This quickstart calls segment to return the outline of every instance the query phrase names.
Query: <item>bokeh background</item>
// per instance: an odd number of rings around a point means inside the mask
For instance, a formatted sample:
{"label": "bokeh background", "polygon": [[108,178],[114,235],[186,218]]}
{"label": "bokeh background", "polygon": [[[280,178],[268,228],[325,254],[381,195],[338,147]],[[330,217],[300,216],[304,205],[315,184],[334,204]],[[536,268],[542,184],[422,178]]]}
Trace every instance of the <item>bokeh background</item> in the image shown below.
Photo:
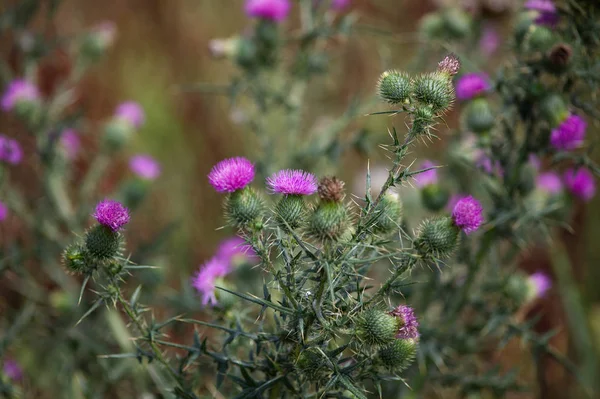
{"label": "bokeh background", "polygon": [[[226,84],[235,70],[230,62],[212,58],[209,48],[210,39],[226,38],[244,31],[252,22],[243,14],[243,0],[63,0],[52,18],[39,17],[37,24],[40,34],[66,36],[80,32],[102,21],[114,21],[118,30],[117,39],[105,58],[88,72],[79,91],[79,102],[85,106],[90,123],[100,123],[111,115],[116,105],[126,99],[136,100],[145,108],[147,121],[121,159],[113,159],[108,173],[101,181],[99,191],[113,189],[121,177],[128,175],[127,157],[136,153],[149,153],[162,164],[162,175],[153,185],[150,196],[134,213],[130,230],[136,233],[128,238],[133,245],[140,245],[160,234],[161,242],[148,248],[147,257],[162,269],[146,276],[149,283],[166,286],[165,290],[182,290],[200,263],[211,257],[218,242],[232,231],[218,228],[224,224],[219,210],[222,198],[208,186],[206,175],[214,164],[227,156],[256,156],[256,138],[238,122],[244,113],[231,105],[225,96],[200,90],[199,83]],[[419,18],[443,4],[429,0],[353,0],[349,11],[358,18],[352,36],[338,38],[332,43],[330,73],[310,84],[304,119],[308,129],[338,118],[355,99],[367,100],[373,96],[378,75],[386,68],[418,68],[420,47],[425,44],[444,49],[445,43],[421,43],[417,33]],[[596,243],[600,230],[600,202],[599,198],[576,209],[572,226],[576,233],[564,232],[559,237],[569,249],[575,279],[588,315],[585,321],[593,327],[596,344],[600,346],[600,292],[597,285],[600,280],[600,247]],[[480,23],[493,27],[500,35],[499,50],[485,62],[477,64],[491,74],[505,59],[508,33],[512,22],[510,10],[520,3],[509,0],[468,0],[460,3],[475,12]],[[567,397],[567,386],[573,382],[560,367],[551,362],[537,375],[525,364],[519,344],[514,342],[497,358],[506,368],[521,366],[524,381],[544,380],[547,390],[541,397]],[[543,314],[537,326],[540,331],[557,330],[552,342],[562,352],[572,354],[572,340],[564,299],[555,289],[534,311]],[[360,193],[368,157],[351,150],[338,162],[337,172],[353,192]],[[72,66],[66,54],[57,51],[46,58],[39,77],[43,90],[51,91],[55,80],[67,73]],[[367,129],[372,138],[386,137],[389,119],[357,116],[342,133],[348,135],[359,129]],[[456,113],[451,113],[445,119],[448,127],[440,127],[440,138],[417,150],[433,160],[446,149],[444,135],[458,124]],[[528,271],[543,269],[551,273],[547,249],[530,248],[521,259],[522,268]],[[0,114],[0,132],[18,132],[18,123]],[[11,66],[20,62],[9,46],[0,42],[1,55]],[[369,156],[372,170],[385,166],[384,154],[376,151]],[[98,138],[89,135],[84,138],[85,155],[96,151]],[[83,171],[89,166],[84,154],[76,166]],[[0,228],[0,242],[8,237],[9,225]],[[289,30],[297,23],[298,15],[290,17]],[[524,393],[513,397],[528,398],[536,394]],[[432,393],[432,397],[447,397],[448,393]],[[26,181],[29,175],[24,171],[20,177]]]}

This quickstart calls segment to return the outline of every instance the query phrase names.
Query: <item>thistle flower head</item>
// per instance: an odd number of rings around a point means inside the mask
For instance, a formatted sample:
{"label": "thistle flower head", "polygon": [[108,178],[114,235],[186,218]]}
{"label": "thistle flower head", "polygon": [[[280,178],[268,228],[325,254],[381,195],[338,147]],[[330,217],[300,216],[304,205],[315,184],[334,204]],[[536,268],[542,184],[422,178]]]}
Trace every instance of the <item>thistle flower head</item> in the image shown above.
{"label": "thistle flower head", "polygon": [[488,78],[486,74],[480,73],[467,73],[459,78],[456,84],[456,95],[459,100],[467,100],[482,94],[490,89],[490,83]]}
{"label": "thistle flower head", "polygon": [[129,167],[132,172],[136,175],[142,179],[151,181],[159,177],[161,173],[161,169],[160,165],[154,158],[149,155],[143,154],[137,154],[139,155],[132,156],[129,161]]}
{"label": "thistle flower head", "polygon": [[483,217],[482,215],[483,209],[480,203],[476,199],[471,196],[468,196],[458,201],[452,212],[452,217],[454,224],[468,234],[478,229],[483,222]]}
{"label": "thistle flower head", "polygon": [[216,252],[215,258],[216,258],[229,265],[237,263],[236,261],[240,259],[247,260],[251,260],[257,256],[253,249],[245,240],[238,236],[234,236],[221,241]]}
{"label": "thistle flower head", "polygon": [[543,25],[552,27],[556,25],[559,19],[559,15],[556,8],[555,3],[551,0],[529,0],[524,4],[525,9],[537,12],[537,15],[534,22],[539,25]]}
{"label": "thistle flower head", "polygon": [[581,146],[584,140],[587,125],[584,119],[579,116],[571,113],[565,120],[552,130],[550,138],[550,143],[556,150],[571,150]]}
{"label": "thistle flower head", "polygon": [[145,115],[142,107],[137,103],[133,101],[128,101],[118,105],[115,111],[115,116],[116,118],[125,122],[130,125],[134,128],[140,128],[143,124],[145,120]]}
{"label": "thistle flower head", "polygon": [[245,7],[245,11],[248,16],[268,20],[275,22],[281,22],[286,19],[291,9],[291,3],[287,0],[246,0]]}
{"label": "thistle flower head", "polygon": [[563,184],[558,174],[554,172],[546,172],[537,176],[536,183],[537,188],[541,190],[550,194],[556,194],[560,193],[563,189]]}
{"label": "thistle flower head", "polygon": [[20,145],[16,140],[12,139],[0,134],[0,162],[3,161],[15,165],[21,162],[23,157],[23,153],[22,149]]}
{"label": "thistle flower head", "polygon": [[6,89],[0,101],[0,108],[5,111],[11,111],[20,102],[33,102],[39,99],[40,95],[37,87],[27,80],[22,79],[18,79],[11,82]]}
{"label": "thistle flower head", "polygon": [[545,272],[539,271],[534,273],[528,277],[528,284],[530,288],[532,294],[530,296],[533,298],[539,298],[545,296],[547,292],[552,286],[552,282],[549,276]]}
{"label": "thistle flower head", "polygon": [[0,200],[0,222],[4,221],[7,218],[8,214],[8,209],[6,205],[2,202]]}
{"label": "thistle flower head", "polygon": [[582,167],[577,169],[572,168],[566,171],[563,177],[564,182],[566,186],[573,195],[585,201],[589,201],[594,197],[596,190],[595,180],[593,174],[587,169]]}
{"label": "thistle flower head", "polygon": [[192,277],[192,286],[202,295],[202,304],[205,306],[209,304],[212,305],[216,305],[217,303],[215,292],[215,281],[219,278],[227,275],[230,271],[229,265],[217,257],[211,259],[202,265],[197,273]]}
{"label": "thistle flower head", "polygon": [[123,226],[129,222],[130,218],[128,209],[119,202],[113,200],[105,199],[97,204],[93,215],[99,224],[103,225],[109,228],[114,232],[121,230]]}
{"label": "thistle flower head", "polygon": [[438,64],[438,71],[446,74],[450,76],[456,75],[460,69],[461,65],[459,58],[454,54],[449,54],[442,60]]}
{"label": "thistle flower head", "polygon": [[61,133],[59,141],[61,147],[63,148],[66,158],[71,160],[76,157],[81,147],[81,142],[79,136],[75,130],[71,129],[66,129]]}
{"label": "thistle flower head", "polygon": [[[438,182],[438,178],[437,169],[430,169],[415,176],[415,183],[417,187],[422,188],[426,186],[435,184]],[[424,160],[421,165],[419,169],[423,170],[424,169],[432,168],[436,166],[434,163],[428,160]]]}
{"label": "thistle flower head", "polygon": [[287,195],[311,195],[317,191],[317,178],[312,174],[302,170],[294,170],[286,169],[275,173],[266,179],[267,184],[272,192]]}
{"label": "thistle flower head", "polygon": [[15,381],[20,381],[23,377],[23,371],[19,364],[14,360],[9,358],[5,358],[3,368],[3,372],[10,380]]}
{"label": "thistle flower head", "polygon": [[404,305],[400,305],[393,310],[392,310],[391,314],[399,319],[400,323],[396,336],[397,339],[415,339],[419,337],[419,333],[418,330],[419,324],[412,308],[408,306]]}
{"label": "thistle flower head", "polygon": [[336,177],[323,177],[320,181],[318,187],[318,194],[322,201],[327,201],[338,202],[342,201],[345,195],[344,192],[344,187],[345,183],[341,180]]}
{"label": "thistle flower head", "polygon": [[234,192],[245,187],[254,179],[255,173],[254,165],[248,160],[242,157],[238,157],[234,158],[229,158],[221,161],[214,166],[208,176],[210,184],[219,192]]}
{"label": "thistle flower head", "polygon": [[391,104],[397,104],[406,102],[409,98],[411,91],[411,84],[409,76],[406,73],[394,70],[390,70],[384,72],[380,77],[377,86],[379,96],[385,101]]}

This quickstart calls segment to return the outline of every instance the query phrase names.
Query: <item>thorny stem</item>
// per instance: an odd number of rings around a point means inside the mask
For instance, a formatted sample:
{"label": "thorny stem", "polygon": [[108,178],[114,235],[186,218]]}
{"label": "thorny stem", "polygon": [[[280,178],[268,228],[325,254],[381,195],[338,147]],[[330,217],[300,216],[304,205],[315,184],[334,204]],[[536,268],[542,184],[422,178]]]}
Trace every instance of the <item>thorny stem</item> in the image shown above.
{"label": "thorny stem", "polygon": [[388,279],[371,298],[367,300],[364,304],[365,306],[378,299],[388,293],[392,285],[403,273],[412,268],[416,264],[417,258],[413,256],[408,256],[407,259],[403,259],[394,272]]}

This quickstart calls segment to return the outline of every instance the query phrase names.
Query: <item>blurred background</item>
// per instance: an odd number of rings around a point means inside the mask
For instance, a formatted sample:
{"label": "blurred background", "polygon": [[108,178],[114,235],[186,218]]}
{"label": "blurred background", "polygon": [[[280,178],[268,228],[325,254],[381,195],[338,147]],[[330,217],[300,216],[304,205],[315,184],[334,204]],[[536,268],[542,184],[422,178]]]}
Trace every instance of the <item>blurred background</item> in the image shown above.
{"label": "blurred background", "polygon": [[[104,21],[114,21],[118,35],[107,56],[87,73],[78,91],[78,102],[85,107],[90,125],[99,124],[111,115],[116,105],[125,100],[138,101],[146,112],[146,122],[122,157],[112,159],[107,173],[100,181],[98,191],[111,191],[120,179],[131,173],[127,167],[128,156],[138,153],[152,154],[162,165],[162,174],[152,185],[150,194],[132,216],[128,246],[146,248],[146,261],[162,268],[145,274],[146,284],[153,284],[166,291],[189,289],[186,285],[199,264],[211,257],[219,241],[233,233],[228,229],[219,229],[224,223],[219,210],[222,198],[207,183],[206,175],[217,161],[230,156],[256,156],[256,138],[240,123],[245,117],[242,107],[232,106],[227,97],[207,90],[199,83],[227,84],[236,70],[232,63],[213,58],[209,44],[214,38],[227,38],[245,30],[252,22],[243,14],[243,0],[64,0],[49,19],[39,12],[35,25],[40,35],[71,36]],[[387,68],[405,69],[431,68],[435,65],[420,53],[421,39],[417,33],[419,21],[423,15],[442,6],[459,5],[473,14],[478,23],[497,34],[495,47],[488,57],[465,67],[479,68],[491,74],[506,60],[507,33],[511,31],[512,12],[521,2],[513,0],[416,0],[352,0],[347,11],[357,19],[352,34],[331,40],[329,73],[314,80],[309,87],[302,128],[316,130],[342,115],[355,100],[368,101],[375,94],[375,85],[381,72]],[[600,291],[596,288],[600,277],[600,247],[594,242],[600,231],[600,202],[598,196],[594,201],[577,209],[572,224],[575,234],[565,231],[560,237],[567,247],[596,342],[600,346]],[[524,382],[544,379],[549,387],[546,397],[567,398],[567,386],[573,382],[560,367],[550,361],[541,373],[536,374],[524,364],[519,343],[515,342],[496,358],[506,369],[521,365]],[[557,330],[552,342],[561,352],[570,353],[572,344],[563,299],[555,289],[531,312],[542,312],[536,327],[541,331]],[[375,148],[368,158],[358,150],[345,153],[336,167],[328,169],[346,181],[350,192],[361,195],[368,159],[373,173],[381,175],[386,165],[385,154]],[[45,57],[38,76],[40,87],[49,94],[56,82],[74,66],[65,53],[57,51]],[[343,130],[348,137],[363,128],[374,143],[387,141],[388,117],[356,116]],[[445,118],[447,126],[439,127],[440,138],[417,148],[423,156],[435,160],[446,148],[445,135],[459,124],[454,111]],[[529,248],[521,259],[522,268],[528,271],[545,270],[552,275],[546,248]],[[0,113],[0,131],[22,140],[26,154],[34,148],[16,120]],[[89,134],[83,137],[84,154],[77,160],[75,176],[90,167],[88,160],[97,149],[98,137]],[[25,189],[35,194],[37,188],[26,185],[38,166],[34,155],[25,156],[27,167],[14,173]],[[9,40],[0,36],[1,58],[11,67],[17,67],[20,61]],[[19,231],[19,221],[10,219],[0,227],[0,245]],[[285,29],[294,29],[299,17],[293,14]],[[448,392],[431,392],[431,398],[453,397]],[[419,201],[410,190],[406,190],[406,201]],[[428,43],[442,51],[449,50],[444,43]],[[525,393],[512,396],[516,398],[536,397],[537,393]],[[4,0],[0,12],[17,2]]]}

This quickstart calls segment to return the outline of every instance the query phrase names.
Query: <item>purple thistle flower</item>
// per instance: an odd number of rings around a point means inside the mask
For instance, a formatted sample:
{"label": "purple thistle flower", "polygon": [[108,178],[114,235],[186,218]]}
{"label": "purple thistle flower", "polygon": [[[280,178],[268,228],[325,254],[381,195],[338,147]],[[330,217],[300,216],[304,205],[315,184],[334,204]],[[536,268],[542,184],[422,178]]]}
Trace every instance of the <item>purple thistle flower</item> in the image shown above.
{"label": "purple thistle flower", "polygon": [[490,25],[485,26],[481,37],[479,43],[480,51],[488,57],[495,53],[500,45],[501,41],[500,36],[495,28]]}
{"label": "purple thistle flower", "polygon": [[525,3],[524,7],[529,10],[537,12],[537,16],[534,22],[539,25],[543,25],[553,27],[558,23],[559,17],[556,7],[552,0],[529,0]]}
{"label": "purple thistle flower", "polygon": [[0,200],[0,222],[5,220],[7,218],[8,214],[8,209],[6,205],[2,202]]}
{"label": "purple thistle flower", "polygon": [[0,107],[5,111],[11,111],[18,103],[23,101],[32,102],[39,99],[40,95],[37,87],[28,81],[23,79],[18,79],[12,81],[8,86],[3,95],[0,101]]}
{"label": "purple thistle flower", "polygon": [[528,277],[528,282],[531,288],[532,292],[532,298],[539,298],[545,296],[547,292],[552,286],[552,282],[549,276],[543,272],[539,271],[534,273]]}
{"label": "purple thistle flower", "polygon": [[242,157],[236,157],[234,158],[229,158],[221,161],[214,166],[208,176],[210,184],[214,187],[217,192],[233,192],[244,188],[254,179],[255,173],[254,165],[247,159]]}
{"label": "purple thistle flower", "polygon": [[296,170],[286,169],[275,173],[266,179],[267,184],[272,192],[287,195],[310,195],[315,193],[318,188],[318,183],[316,177],[312,174],[302,170]]}
{"label": "purple thistle flower", "polygon": [[211,259],[200,267],[200,270],[192,277],[192,285],[202,296],[202,304],[205,306],[209,304],[216,305],[217,302],[215,294],[215,281],[220,277],[227,275],[230,271],[229,265],[216,257]]}
{"label": "purple thistle flower", "polygon": [[23,156],[23,152],[21,146],[16,140],[12,139],[0,134],[0,161],[4,161],[10,164],[16,165],[21,162]]}
{"label": "purple thistle flower", "polygon": [[404,305],[400,305],[393,310],[390,314],[400,319],[401,323],[396,336],[397,339],[415,339],[419,337],[419,333],[418,330],[419,324],[412,308],[408,306]]}
{"label": "purple thistle flower", "polygon": [[224,239],[219,245],[215,257],[228,264],[231,265],[237,264],[239,260],[245,261],[249,261],[257,256],[253,249],[245,240],[237,236]]}
{"label": "purple thistle flower", "polygon": [[107,199],[98,203],[95,209],[93,216],[100,224],[109,228],[115,232],[120,230],[126,224],[130,221],[130,217],[128,209],[119,202],[117,201]]}
{"label": "purple thistle flower", "polygon": [[[430,170],[420,173],[414,177],[415,179],[415,183],[417,187],[422,188],[430,185],[437,184],[438,180],[437,169],[430,169]],[[428,160],[424,160],[420,166],[419,170],[435,167],[436,165]]]}
{"label": "purple thistle flower", "polygon": [[20,366],[15,360],[11,359],[4,359],[3,372],[7,377],[13,381],[18,381],[22,379],[23,375],[22,370]]}
{"label": "purple thistle flower", "polygon": [[563,184],[558,174],[554,172],[546,172],[537,176],[536,182],[536,186],[542,191],[546,192],[550,194],[556,194],[560,193],[563,189]]}
{"label": "purple thistle flower", "polygon": [[118,105],[115,111],[115,118],[122,120],[135,128],[140,128],[143,124],[145,120],[145,115],[142,107],[137,103],[133,101],[128,101]]}
{"label": "purple thistle flower", "polygon": [[456,84],[456,95],[459,100],[467,100],[477,96],[489,90],[490,88],[490,83],[488,78],[486,74],[480,73],[467,73],[459,78]]}
{"label": "purple thistle flower", "polygon": [[331,8],[337,11],[340,11],[347,7],[350,3],[350,0],[332,0],[331,4]]}
{"label": "purple thistle flower", "polygon": [[291,9],[291,5],[289,0],[246,0],[245,7],[245,12],[250,17],[254,17],[277,22],[281,22],[286,19]]}
{"label": "purple thistle flower", "polygon": [[583,168],[575,169],[571,168],[565,172],[563,179],[566,186],[573,195],[585,201],[589,201],[594,197],[596,190],[595,179],[591,172],[587,169],[582,167]]}
{"label": "purple thistle flower", "polygon": [[67,158],[72,160],[76,157],[81,147],[81,142],[79,136],[75,130],[71,129],[66,129],[68,130],[63,131],[61,135],[59,140],[60,144],[64,150],[64,152]]}
{"label": "purple thistle flower", "polygon": [[136,175],[142,179],[152,181],[159,177],[161,173],[161,169],[160,165],[154,158],[149,155],[143,154],[137,154],[139,155],[132,156],[129,161],[129,167],[132,172]]}
{"label": "purple thistle flower", "polygon": [[559,126],[552,130],[550,138],[550,142],[553,147],[558,150],[571,150],[581,146],[584,140],[587,125],[584,119],[579,116],[571,113]]}
{"label": "purple thistle flower", "polygon": [[461,229],[467,234],[469,234],[479,228],[483,222],[483,209],[480,203],[470,195],[459,200],[456,204],[452,212],[452,217],[455,225]]}

